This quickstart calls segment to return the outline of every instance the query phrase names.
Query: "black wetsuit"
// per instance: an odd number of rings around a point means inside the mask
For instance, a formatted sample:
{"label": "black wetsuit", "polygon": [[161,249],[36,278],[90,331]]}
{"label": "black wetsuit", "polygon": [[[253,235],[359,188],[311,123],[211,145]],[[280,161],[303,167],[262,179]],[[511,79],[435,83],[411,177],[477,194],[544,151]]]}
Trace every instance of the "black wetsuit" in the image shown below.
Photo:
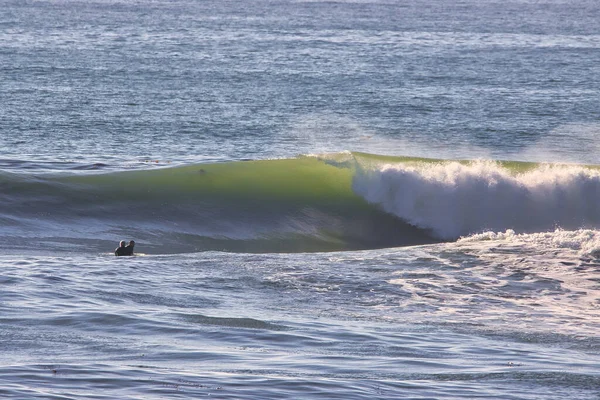
{"label": "black wetsuit", "polygon": [[115,251],[115,256],[123,256],[130,255],[132,254],[132,250],[131,253],[128,253],[128,251],[127,247],[123,246],[125,247],[118,247]]}
{"label": "black wetsuit", "polygon": [[126,255],[129,256],[133,255],[134,245],[127,245],[124,249],[124,254],[122,255]]}

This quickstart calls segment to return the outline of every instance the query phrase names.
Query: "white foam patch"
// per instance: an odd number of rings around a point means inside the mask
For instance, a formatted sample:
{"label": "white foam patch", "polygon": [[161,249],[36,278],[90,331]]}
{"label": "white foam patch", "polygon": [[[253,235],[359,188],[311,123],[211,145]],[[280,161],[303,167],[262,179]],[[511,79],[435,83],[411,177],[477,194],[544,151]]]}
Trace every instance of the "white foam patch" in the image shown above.
{"label": "white foam patch", "polygon": [[510,230],[520,233],[528,233],[553,231],[558,227],[568,230],[600,227],[600,171],[579,166],[541,165],[537,168],[521,174],[515,175],[497,163],[486,161],[479,161],[466,165],[456,162],[434,164],[406,165],[400,164],[386,165],[374,170],[364,170],[357,172],[353,184],[354,191],[370,202],[414,225],[429,230],[441,239],[453,239],[487,231],[500,232]]}
{"label": "white foam patch", "polygon": [[573,231],[568,231],[561,229],[557,229],[551,232],[542,232],[530,234],[518,234],[514,230],[510,229],[503,232],[487,232],[459,238],[458,243],[462,244],[466,243],[485,242],[491,241],[496,242],[500,241],[506,244],[514,246],[531,245],[542,248],[560,248],[577,251],[580,256],[587,256],[600,257],[600,231],[591,229],[580,229]]}

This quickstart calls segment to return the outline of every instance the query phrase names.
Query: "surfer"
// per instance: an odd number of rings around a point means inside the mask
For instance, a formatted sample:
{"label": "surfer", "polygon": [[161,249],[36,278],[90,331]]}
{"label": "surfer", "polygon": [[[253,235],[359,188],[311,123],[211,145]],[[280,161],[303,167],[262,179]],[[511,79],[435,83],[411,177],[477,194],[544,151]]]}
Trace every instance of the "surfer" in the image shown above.
{"label": "surfer", "polygon": [[115,251],[115,256],[122,256],[127,255],[128,249],[127,251],[126,243],[123,239],[121,242],[120,240],[119,246]]}
{"label": "surfer", "polygon": [[132,239],[127,246],[125,248],[125,254],[123,255],[129,255],[129,256],[133,255],[133,252],[135,243]]}

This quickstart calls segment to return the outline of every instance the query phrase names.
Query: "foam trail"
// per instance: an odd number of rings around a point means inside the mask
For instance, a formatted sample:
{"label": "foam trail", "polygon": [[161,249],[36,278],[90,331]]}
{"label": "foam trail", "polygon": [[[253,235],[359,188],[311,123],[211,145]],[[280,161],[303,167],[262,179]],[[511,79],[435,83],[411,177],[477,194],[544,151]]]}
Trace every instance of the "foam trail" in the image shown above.
{"label": "foam trail", "polygon": [[458,243],[470,243],[496,241],[501,241],[514,246],[532,245],[539,249],[545,248],[554,251],[561,248],[573,250],[578,252],[580,257],[584,257],[591,256],[596,258],[600,256],[600,230],[580,229],[573,231],[566,231],[561,229],[557,229],[552,232],[545,232],[526,234],[518,234],[514,231],[510,229],[503,232],[486,232],[465,237],[459,239]]}
{"label": "foam trail", "polygon": [[420,228],[428,229],[439,238],[448,240],[488,230],[499,231],[510,229],[520,232],[536,232],[554,230],[557,226],[565,229],[592,228],[600,226],[600,171],[579,166],[541,165],[534,169],[516,175],[496,162],[477,161],[466,165],[458,162],[451,162],[432,164],[406,165],[398,164],[382,166],[376,169],[359,171],[353,180],[353,190],[370,202]]}

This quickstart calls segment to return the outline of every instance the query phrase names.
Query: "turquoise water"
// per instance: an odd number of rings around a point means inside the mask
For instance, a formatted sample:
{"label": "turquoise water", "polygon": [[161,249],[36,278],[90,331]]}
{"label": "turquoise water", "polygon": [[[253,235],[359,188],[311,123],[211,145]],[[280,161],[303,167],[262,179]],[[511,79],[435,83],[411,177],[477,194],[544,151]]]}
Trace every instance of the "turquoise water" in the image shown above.
{"label": "turquoise water", "polygon": [[[281,399],[595,399],[600,387],[600,201],[599,149],[596,138],[600,130],[600,7],[595,1],[405,1],[171,1],[4,1],[0,13],[0,396],[11,399],[162,399],[166,398]],[[119,240],[136,240],[137,257],[116,259],[112,254]]]}

